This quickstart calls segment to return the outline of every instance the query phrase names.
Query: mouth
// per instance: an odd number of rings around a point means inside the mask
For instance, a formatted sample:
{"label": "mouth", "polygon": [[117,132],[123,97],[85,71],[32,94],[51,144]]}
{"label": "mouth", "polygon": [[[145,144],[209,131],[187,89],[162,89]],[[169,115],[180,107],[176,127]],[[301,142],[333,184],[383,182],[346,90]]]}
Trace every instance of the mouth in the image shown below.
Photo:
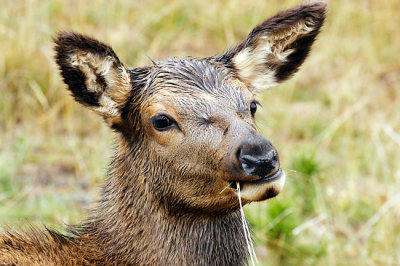
{"label": "mouth", "polygon": [[285,173],[281,168],[272,174],[257,180],[253,181],[232,181],[230,187],[238,191],[238,186],[240,187],[241,197],[246,200],[253,201],[260,201],[268,199],[277,196],[283,188],[285,181]]}

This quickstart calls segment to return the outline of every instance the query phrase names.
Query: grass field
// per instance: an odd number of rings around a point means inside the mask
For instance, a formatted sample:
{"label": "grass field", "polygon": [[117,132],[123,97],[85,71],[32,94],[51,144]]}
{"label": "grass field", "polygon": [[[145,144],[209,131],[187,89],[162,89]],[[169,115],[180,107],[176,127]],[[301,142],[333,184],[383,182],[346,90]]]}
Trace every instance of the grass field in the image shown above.
{"label": "grass field", "polygon": [[[336,0],[328,2],[329,9],[327,22],[302,70],[291,81],[258,96],[264,107],[256,115],[257,126],[276,146],[280,153],[282,166],[290,174],[285,189],[276,199],[247,206],[245,211],[255,231],[256,249],[261,265],[400,265],[400,78],[400,0]],[[206,56],[221,52],[241,39],[259,22],[278,11],[296,5],[299,1],[258,0],[252,1],[215,1],[207,0],[185,1],[78,1],[0,0],[0,224],[24,227],[28,224],[39,225],[45,224],[61,230],[64,223],[77,223],[85,216],[85,212],[98,197],[97,191],[104,179],[111,150],[113,137],[100,118],[76,104],[66,91],[53,60],[52,38],[57,30],[73,30],[89,34],[112,45],[122,61],[131,67],[149,64],[148,56],[155,60],[176,56]]]}

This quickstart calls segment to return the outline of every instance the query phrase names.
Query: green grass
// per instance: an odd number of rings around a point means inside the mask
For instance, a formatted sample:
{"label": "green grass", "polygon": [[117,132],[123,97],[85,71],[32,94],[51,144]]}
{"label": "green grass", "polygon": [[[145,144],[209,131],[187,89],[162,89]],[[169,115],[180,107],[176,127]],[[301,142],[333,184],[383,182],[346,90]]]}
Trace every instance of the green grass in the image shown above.
{"label": "green grass", "polygon": [[[276,199],[247,206],[245,210],[255,232],[257,252],[261,265],[400,265],[400,198],[399,194],[400,182],[400,148],[396,138],[400,132],[399,108],[400,104],[400,65],[399,48],[400,2],[396,0],[328,1],[329,10],[327,22],[310,55],[299,74],[283,85],[258,96],[263,105],[256,115],[257,126],[279,149],[283,169],[288,169],[288,180],[283,192]],[[46,224],[60,229],[64,223],[77,223],[98,196],[97,189],[105,175],[113,137],[100,118],[78,106],[65,90],[53,59],[52,38],[58,30],[73,30],[86,33],[112,44],[120,58],[131,67],[150,63],[146,55],[156,60],[174,56],[208,56],[222,51],[242,38],[258,23],[278,10],[292,6],[299,1],[238,1],[159,1],[41,1],[37,0],[17,1],[0,1],[0,224],[24,226],[27,221],[36,225]]]}

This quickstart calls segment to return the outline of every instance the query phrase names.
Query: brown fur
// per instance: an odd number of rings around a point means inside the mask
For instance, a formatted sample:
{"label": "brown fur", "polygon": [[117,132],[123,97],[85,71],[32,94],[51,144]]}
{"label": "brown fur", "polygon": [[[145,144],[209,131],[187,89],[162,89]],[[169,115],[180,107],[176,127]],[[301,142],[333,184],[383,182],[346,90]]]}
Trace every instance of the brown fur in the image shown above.
{"label": "brown fur", "polygon": [[285,175],[279,167],[279,157],[273,145],[256,131],[253,117],[255,92],[274,85],[291,76],[305,59],[324,20],[325,4],[312,1],[281,13],[257,26],[244,41],[220,56],[197,59],[168,59],[149,66],[127,70],[110,47],[94,39],[74,33],[59,33],[55,40],[56,59],[65,82],[76,100],[100,115],[116,133],[116,148],[102,196],[90,219],[78,226],[68,226],[68,235],[62,235],[50,230],[40,231],[36,229],[24,234],[8,231],[0,236],[0,265],[244,265],[247,260],[247,246],[241,223],[237,193],[233,186],[220,193],[232,180],[240,183],[244,203],[263,200],[276,196],[282,188]]}

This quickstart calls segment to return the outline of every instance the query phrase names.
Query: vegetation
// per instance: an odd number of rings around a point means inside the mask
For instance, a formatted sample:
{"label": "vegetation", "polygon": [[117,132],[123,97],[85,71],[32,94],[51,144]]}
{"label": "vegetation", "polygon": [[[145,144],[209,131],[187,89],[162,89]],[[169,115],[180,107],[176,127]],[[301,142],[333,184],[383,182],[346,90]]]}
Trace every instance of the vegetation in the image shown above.
{"label": "vegetation", "polygon": [[[389,265],[400,264],[400,172],[400,122],[398,110],[400,103],[400,65],[399,48],[400,2],[396,0],[337,0],[328,2],[329,10],[327,22],[309,57],[298,75],[288,82],[259,96],[263,106],[256,115],[258,127],[279,149],[282,166],[289,175],[285,189],[276,199],[247,206],[245,210],[255,232],[256,250],[261,265]],[[182,1],[84,1],[40,0],[12,1],[0,0],[0,198],[0,224],[19,225],[50,225],[60,230],[63,223],[78,223],[90,204],[98,198],[97,192],[106,174],[113,136],[99,118],[76,104],[65,89],[53,59],[52,38],[57,30],[74,30],[92,35],[112,45],[122,60],[131,67],[150,64],[149,55],[154,61],[174,56],[206,56],[222,51],[242,38],[258,23],[279,10],[295,5],[299,1],[238,1]]]}

